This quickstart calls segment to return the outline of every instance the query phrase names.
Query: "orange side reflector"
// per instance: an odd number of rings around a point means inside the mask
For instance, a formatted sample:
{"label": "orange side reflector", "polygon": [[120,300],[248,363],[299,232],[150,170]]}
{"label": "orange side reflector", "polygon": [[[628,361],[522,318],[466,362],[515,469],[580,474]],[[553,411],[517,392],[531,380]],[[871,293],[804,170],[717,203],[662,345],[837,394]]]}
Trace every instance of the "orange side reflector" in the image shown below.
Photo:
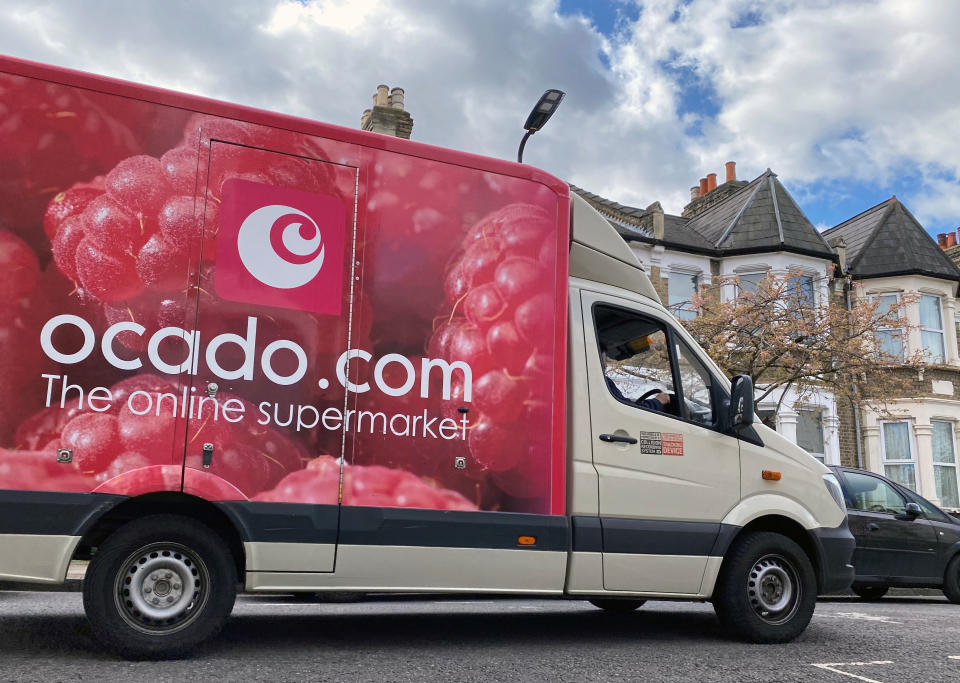
{"label": "orange side reflector", "polygon": [[532,536],[519,536],[517,540],[519,545],[535,545],[536,541],[536,538]]}
{"label": "orange side reflector", "polygon": [[779,481],[782,475],[779,471],[763,470],[762,473],[762,477],[764,480],[775,481]]}

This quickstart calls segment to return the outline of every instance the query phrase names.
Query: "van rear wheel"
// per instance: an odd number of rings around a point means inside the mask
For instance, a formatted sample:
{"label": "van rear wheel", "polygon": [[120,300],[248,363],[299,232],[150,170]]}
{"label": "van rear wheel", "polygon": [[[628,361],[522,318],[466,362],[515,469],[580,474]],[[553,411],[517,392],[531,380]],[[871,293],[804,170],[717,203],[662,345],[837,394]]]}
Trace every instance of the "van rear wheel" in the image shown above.
{"label": "van rear wheel", "polygon": [[592,605],[605,611],[613,613],[627,613],[632,612],[640,608],[647,601],[642,599],[595,598],[589,601]]}
{"label": "van rear wheel", "polygon": [[105,540],[92,558],[83,582],[84,607],[95,636],[108,648],[128,658],[168,659],[182,656],[219,632],[235,601],[237,577],[232,555],[222,538],[204,525],[190,518],[176,515],[156,515],[129,522]]}
{"label": "van rear wheel", "polygon": [[798,544],[781,534],[770,532],[752,532],[739,537],[731,547],[723,563],[715,591],[714,606],[722,625],[745,640],[758,643],[779,643],[791,641],[806,628],[812,616],[816,602],[817,584],[811,563]]}

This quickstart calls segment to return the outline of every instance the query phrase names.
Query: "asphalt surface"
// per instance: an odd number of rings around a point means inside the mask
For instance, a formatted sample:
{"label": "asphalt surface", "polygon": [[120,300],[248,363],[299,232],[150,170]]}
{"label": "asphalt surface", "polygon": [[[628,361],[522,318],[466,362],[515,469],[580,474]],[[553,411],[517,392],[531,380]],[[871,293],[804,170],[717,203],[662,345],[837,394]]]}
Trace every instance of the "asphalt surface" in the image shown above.
{"label": "asphalt surface", "polygon": [[877,681],[960,681],[960,607],[934,597],[893,597],[872,604],[853,599],[822,600],[807,631],[794,643],[783,645],[749,645],[732,640],[722,631],[709,604],[652,601],[629,616],[606,614],[581,601],[476,601],[471,599],[361,602],[346,604],[311,603],[286,596],[241,596],[223,634],[193,658],[174,662],[127,662],[102,652],[92,637],[77,593],[0,591],[0,680],[34,681],[115,680],[186,681],[479,681],[576,681],[597,680],[690,681]]}

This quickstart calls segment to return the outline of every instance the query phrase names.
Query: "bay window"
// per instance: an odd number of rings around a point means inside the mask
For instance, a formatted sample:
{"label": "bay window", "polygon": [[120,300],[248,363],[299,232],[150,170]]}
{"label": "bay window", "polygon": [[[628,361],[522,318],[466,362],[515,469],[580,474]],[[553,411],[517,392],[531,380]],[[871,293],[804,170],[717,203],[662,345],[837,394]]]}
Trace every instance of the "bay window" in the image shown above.
{"label": "bay window", "polygon": [[927,362],[942,363],[945,359],[944,333],[942,320],[941,301],[939,296],[925,294],[920,296],[919,309],[919,315],[921,334],[921,340]]}
{"label": "bay window", "polygon": [[916,490],[916,471],[915,452],[910,423],[904,421],[882,422],[882,438],[881,442],[885,475],[890,479],[912,490]]}
{"label": "bay window", "polygon": [[[875,333],[879,351],[884,356],[894,360],[902,360],[904,355],[903,338],[902,328],[893,327],[879,327]],[[877,315],[899,319],[898,310],[900,295],[895,293],[879,295],[874,299],[878,302]]]}
{"label": "bay window", "polygon": [[931,420],[932,434],[933,464],[937,496],[942,506],[954,508],[960,507],[960,496],[958,492],[957,466],[955,449],[954,426],[952,422],[940,420]]}
{"label": "bay window", "polygon": [[697,314],[693,306],[693,299],[698,290],[699,280],[699,275],[690,273],[678,272],[670,272],[668,276],[668,308],[679,320],[689,320],[695,318]]}

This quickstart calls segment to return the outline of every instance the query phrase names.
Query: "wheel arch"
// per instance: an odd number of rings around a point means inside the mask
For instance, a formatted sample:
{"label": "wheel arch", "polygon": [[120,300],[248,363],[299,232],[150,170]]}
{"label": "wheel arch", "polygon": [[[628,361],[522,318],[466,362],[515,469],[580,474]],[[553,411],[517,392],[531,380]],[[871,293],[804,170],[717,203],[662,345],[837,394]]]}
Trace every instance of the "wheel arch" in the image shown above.
{"label": "wheel arch", "polygon": [[123,500],[88,523],[74,552],[73,559],[89,559],[93,551],[110,535],[130,521],[153,515],[164,514],[173,514],[191,518],[209,527],[223,539],[230,549],[239,580],[243,580],[246,560],[242,536],[234,521],[218,506],[204,499],[179,492],[156,492]]}

